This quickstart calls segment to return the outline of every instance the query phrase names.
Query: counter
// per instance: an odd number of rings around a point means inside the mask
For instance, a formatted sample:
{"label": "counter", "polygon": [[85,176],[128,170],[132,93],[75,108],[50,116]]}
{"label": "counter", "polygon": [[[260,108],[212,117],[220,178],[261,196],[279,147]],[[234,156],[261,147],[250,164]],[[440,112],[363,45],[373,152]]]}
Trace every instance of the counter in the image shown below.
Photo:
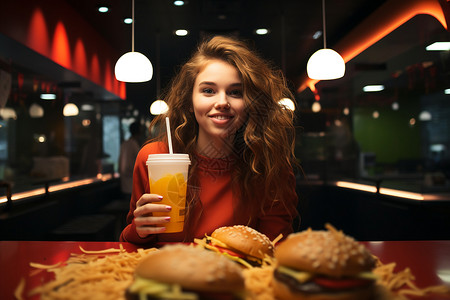
{"label": "counter", "polygon": [[[115,242],[59,242],[37,241],[0,241],[0,269],[2,273],[0,284],[0,299],[13,299],[14,291],[22,278],[29,279],[29,273],[32,269],[28,264],[32,262],[50,265],[67,260],[71,253],[81,253],[79,246],[86,250],[102,250],[110,248],[119,248],[121,243],[127,251],[134,251],[138,248],[132,244]],[[396,262],[396,272],[409,267],[416,278],[415,284],[419,287],[444,284],[450,285],[450,241],[375,241],[371,242],[361,242],[384,263]],[[38,285],[47,273],[43,272],[42,275],[34,276],[32,282],[27,281],[28,290]],[[434,294],[433,297],[422,297],[419,299],[450,299],[450,297],[438,297]]]}

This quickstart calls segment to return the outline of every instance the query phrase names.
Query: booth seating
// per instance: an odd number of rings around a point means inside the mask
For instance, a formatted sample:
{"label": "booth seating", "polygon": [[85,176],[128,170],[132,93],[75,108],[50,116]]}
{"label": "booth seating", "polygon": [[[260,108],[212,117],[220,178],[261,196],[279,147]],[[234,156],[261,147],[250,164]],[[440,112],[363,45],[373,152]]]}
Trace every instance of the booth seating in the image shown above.
{"label": "booth seating", "polygon": [[114,215],[106,214],[92,214],[90,215],[84,215],[78,216],[68,221],[55,229],[51,233],[51,239],[63,241],[115,241],[115,223],[116,219]]}
{"label": "booth seating", "polygon": [[115,220],[114,231],[115,240],[119,241],[120,234],[123,229],[126,225],[126,217],[129,210],[130,203],[128,199],[117,199],[112,201],[108,204],[101,208],[100,211],[102,213],[113,215],[115,216]]}

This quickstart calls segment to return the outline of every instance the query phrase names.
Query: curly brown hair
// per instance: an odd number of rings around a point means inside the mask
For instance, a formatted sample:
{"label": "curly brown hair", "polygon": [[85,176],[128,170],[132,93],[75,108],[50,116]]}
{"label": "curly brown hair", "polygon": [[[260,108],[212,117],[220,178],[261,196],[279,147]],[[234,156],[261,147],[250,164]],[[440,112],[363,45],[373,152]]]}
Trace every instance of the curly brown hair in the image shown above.
{"label": "curly brown hair", "polygon": [[[236,133],[231,149],[232,155],[236,161],[233,176],[233,191],[244,201],[241,201],[249,211],[249,216],[259,212],[263,213],[267,201],[282,201],[291,197],[292,188],[286,188],[286,177],[282,175],[292,171],[292,167],[295,163],[294,150],[295,129],[293,123],[293,115],[292,111],[281,106],[278,102],[283,98],[293,98],[292,93],[288,87],[282,72],[263,59],[244,42],[235,38],[220,36],[216,36],[201,43],[188,62],[183,65],[178,73],[173,79],[167,91],[163,97],[169,106],[168,112],[155,118],[151,125],[162,130],[154,140],[167,141],[164,123],[165,117],[169,117],[173,135],[172,143],[174,152],[190,154],[191,159],[195,158],[196,142],[199,128],[193,112],[192,94],[195,80],[197,76],[210,61],[219,59],[228,63],[237,69],[242,81],[243,96],[247,118],[243,125]],[[193,161],[190,172],[189,186],[193,187],[197,186],[195,180],[195,161]]]}

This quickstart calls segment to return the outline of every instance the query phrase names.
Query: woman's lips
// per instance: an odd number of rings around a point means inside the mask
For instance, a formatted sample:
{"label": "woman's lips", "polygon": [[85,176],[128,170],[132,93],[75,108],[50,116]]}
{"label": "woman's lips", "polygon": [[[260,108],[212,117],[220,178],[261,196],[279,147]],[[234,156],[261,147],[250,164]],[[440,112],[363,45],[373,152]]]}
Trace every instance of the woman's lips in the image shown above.
{"label": "woman's lips", "polygon": [[234,116],[230,115],[216,114],[214,115],[209,116],[210,118],[215,124],[222,125],[226,124],[232,120]]}

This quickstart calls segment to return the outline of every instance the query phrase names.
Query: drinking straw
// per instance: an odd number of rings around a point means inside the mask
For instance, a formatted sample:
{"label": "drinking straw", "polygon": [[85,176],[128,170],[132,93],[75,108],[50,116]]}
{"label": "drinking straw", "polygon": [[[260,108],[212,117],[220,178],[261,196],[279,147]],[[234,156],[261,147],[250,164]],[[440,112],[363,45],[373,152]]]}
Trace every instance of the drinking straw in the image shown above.
{"label": "drinking straw", "polygon": [[171,133],[169,121],[169,117],[166,117],[166,128],[168,139],[169,153],[172,154],[173,154],[172,144]]}

